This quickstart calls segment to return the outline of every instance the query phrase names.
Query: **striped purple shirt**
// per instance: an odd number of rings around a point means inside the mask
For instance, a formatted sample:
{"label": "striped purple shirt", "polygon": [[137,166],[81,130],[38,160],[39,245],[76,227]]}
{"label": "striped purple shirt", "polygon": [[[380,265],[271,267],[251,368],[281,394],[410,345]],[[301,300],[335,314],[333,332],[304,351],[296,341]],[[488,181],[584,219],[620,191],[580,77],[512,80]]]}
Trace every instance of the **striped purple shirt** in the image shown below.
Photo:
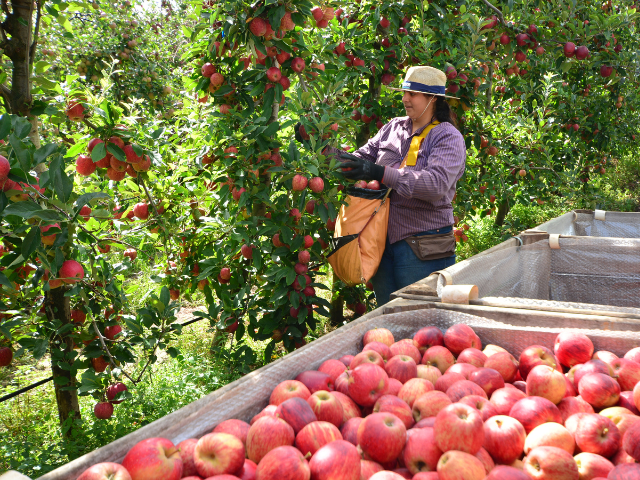
{"label": "striped purple shirt", "polygon": [[[422,232],[454,224],[452,201],[455,194],[456,182],[464,174],[466,155],[466,148],[463,136],[452,124],[444,122],[434,127],[423,141],[418,154],[416,165],[398,169],[409,149],[413,136],[421,134],[426,126],[411,134],[412,122],[409,117],[397,117],[382,127],[376,135],[365,145],[356,151],[355,155],[386,167],[383,180],[384,184],[394,190],[390,194],[390,208],[388,232],[389,243],[393,243]],[[339,152],[332,149],[332,153]]]}

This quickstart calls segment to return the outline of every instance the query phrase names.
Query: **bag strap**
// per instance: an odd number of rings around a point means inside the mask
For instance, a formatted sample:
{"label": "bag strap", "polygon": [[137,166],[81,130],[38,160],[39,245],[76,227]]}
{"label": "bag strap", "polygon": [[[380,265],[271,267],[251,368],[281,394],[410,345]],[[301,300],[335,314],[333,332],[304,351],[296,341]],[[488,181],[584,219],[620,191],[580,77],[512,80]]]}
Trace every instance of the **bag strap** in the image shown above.
{"label": "bag strap", "polygon": [[421,147],[423,141],[432,129],[440,123],[440,122],[436,120],[424,129],[422,133],[412,138],[411,142],[410,147],[404,160],[400,166],[401,169],[405,166],[415,166],[417,161],[418,154]]}
{"label": "bag strap", "polygon": [[360,235],[371,221],[382,207],[386,201],[391,191],[389,187],[385,195],[381,201],[380,205],[376,208],[372,214],[369,219],[363,227],[358,234],[358,236]]}

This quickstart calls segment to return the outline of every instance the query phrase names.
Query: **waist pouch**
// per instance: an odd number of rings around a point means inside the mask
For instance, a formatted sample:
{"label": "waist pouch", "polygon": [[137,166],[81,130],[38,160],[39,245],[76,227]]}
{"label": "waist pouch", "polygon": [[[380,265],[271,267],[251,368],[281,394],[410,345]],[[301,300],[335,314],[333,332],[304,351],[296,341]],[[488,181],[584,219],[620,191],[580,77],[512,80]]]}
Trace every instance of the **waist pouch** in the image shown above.
{"label": "waist pouch", "polygon": [[451,256],[455,254],[456,242],[453,230],[446,233],[407,237],[405,240],[411,248],[413,252],[419,260],[423,261],[440,259]]}

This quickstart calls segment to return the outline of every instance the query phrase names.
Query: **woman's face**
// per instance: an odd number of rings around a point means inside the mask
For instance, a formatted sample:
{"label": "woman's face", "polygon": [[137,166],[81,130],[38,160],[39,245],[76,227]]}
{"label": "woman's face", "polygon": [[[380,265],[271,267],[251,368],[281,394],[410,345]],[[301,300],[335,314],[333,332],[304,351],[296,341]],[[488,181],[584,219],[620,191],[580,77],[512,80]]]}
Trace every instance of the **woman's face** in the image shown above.
{"label": "woman's face", "polygon": [[420,116],[425,110],[430,101],[432,101],[433,96],[421,93],[417,93],[413,92],[405,91],[403,95],[402,99],[406,112],[409,117],[414,119]]}

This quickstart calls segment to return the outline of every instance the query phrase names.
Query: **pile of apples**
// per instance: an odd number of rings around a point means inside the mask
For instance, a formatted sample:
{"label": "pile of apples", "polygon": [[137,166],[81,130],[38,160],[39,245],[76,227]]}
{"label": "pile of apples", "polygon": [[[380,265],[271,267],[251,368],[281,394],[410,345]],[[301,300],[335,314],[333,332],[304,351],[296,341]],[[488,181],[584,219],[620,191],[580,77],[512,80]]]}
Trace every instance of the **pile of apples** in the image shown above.
{"label": "pile of apples", "polygon": [[200,439],[187,439],[175,446],[165,438],[150,438],[135,445],[120,464],[109,463],[94,465],[77,480],[251,480],[405,480],[621,480],[640,479],[640,349],[634,347],[622,359],[607,351],[594,352],[593,342],[582,333],[571,331],[558,334],[553,350],[541,345],[528,346],[517,359],[500,346],[488,345],[482,350],[480,339],[469,325],[455,324],[444,333],[434,326],[419,329],[411,339],[395,340],[391,331],[380,327],[365,333],[362,352],[324,361],[317,370],[301,372],[295,379],[282,382],[272,391],[268,406],[248,423],[238,419],[225,420]]}

